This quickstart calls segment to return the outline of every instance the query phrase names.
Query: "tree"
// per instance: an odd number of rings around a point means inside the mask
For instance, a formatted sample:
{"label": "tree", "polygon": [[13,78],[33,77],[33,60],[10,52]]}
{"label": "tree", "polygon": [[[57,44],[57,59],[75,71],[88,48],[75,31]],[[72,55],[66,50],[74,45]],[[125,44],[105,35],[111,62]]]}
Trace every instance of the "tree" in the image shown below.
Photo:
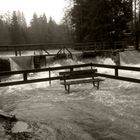
{"label": "tree", "polygon": [[132,18],[132,11],[131,0],[83,0],[73,0],[73,6],[70,12],[69,13],[69,17],[71,21],[72,29],[74,29],[75,34],[76,36],[75,40],[79,42],[98,41],[110,41],[111,37],[116,40],[120,40],[121,38],[120,36],[122,35],[123,31],[128,29],[127,24]]}
{"label": "tree", "polygon": [[47,41],[48,35],[47,30],[48,26],[47,23],[47,19],[45,13],[43,15],[39,17],[39,21],[40,35],[40,41],[39,39],[40,43],[46,43]]}
{"label": "tree", "polygon": [[31,21],[29,29],[30,39],[32,43],[45,43],[47,42],[47,38],[48,34],[47,33],[47,19],[45,14],[41,15],[40,14],[39,18],[35,12]]}
{"label": "tree", "polygon": [[13,44],[20,44],[21,42],[21,37],[20,26],[18,22],[18,17],[17,19],[16,11],[14,11],[12,17],[10,28],[11,37],[12,43]]}
{"label": "tree", "polygon": [[28,43],[29,42],[27,29],[27,25],[25,17],[23,12],[18,11],[17,14],[17,18],[20,29],[21,35],[21,43]]}
{"label": "tree", "polygon": [[10,37],[9,32],[8,28],[9,30],[9,26],[3,19],[3,15],[0,19],[0,33],[1,31],[0,36],[0,43],[1,45],[6,44],[10,44]]}
{"label": "tree", "polygon": [[48,42],[51,43],[59,41],[57,40],[58,32],[58,26],[54,20],[53,21],[52,17],[50,17],[48,23],[48,30],[47,28],[48,36]]}
{"label": "tree", "polygon": [[10,25],[10,32],[12,43],[13,44],[24,44],[28,42],[27,31],[27,26],[26,21],[24,15],[24,14],[19,11],[18,12],[14,11],[13,12]]}
{"label": "tree", "polygon": [[39,37],[40,35],[39,30],[39,26],[38,17],[36,13],[35,14],[34,12],[33,17],[30,23],[30,28],[28,28],[29,32],[30,40],[31,43],[38,43],[39,41]]}
{"label": "tree", "polygon": [[38,16],[35,12],[29,26],[27,26],[26,20],[23,12],[17,11],[13,11],[12,15],[10,12],[9,14],[9,12],[4,15],[0,16],[0,32],[1,30],[0,39],[0,44],[16,44],[35,43],[57,43],[68,42],[70,39],[70,32],[68,24],[67,24],[63,22],[63,23],[59,25],[50,17],[48,21],[47,18],[45,14]]}

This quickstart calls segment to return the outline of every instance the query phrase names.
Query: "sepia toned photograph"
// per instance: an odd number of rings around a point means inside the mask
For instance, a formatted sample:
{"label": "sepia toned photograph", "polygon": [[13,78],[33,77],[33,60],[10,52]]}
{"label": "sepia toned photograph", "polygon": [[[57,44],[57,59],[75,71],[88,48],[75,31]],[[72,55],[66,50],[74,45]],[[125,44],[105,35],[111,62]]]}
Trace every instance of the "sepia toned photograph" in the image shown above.
{"label": "sepia toned photograph", "polygon": [[140,140],[140,40],[140,0],[0,0],[0,140]]}

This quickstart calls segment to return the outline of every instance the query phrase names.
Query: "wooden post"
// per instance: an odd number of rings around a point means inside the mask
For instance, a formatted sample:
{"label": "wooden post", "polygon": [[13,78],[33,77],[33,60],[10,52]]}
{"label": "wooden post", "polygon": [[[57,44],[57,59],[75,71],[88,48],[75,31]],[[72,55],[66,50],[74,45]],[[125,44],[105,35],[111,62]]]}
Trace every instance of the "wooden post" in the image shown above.
{"label": "wooden post", "polygon": [[70,93],[70,85],[68,85],[68,93]]}
{"label": "wooden post", "polygon": [[99,80],[97,83],[97,90],[99,90]]}
{"label": "wooden post", "polygon": [[15,56],[17,56],[18,55],[17,50],[15,47]]}
{"label": "wooden post", "polygon": [[45,57],[45,68],[47,64],[46,56]]}
{"label": "wooden post", "polygon": [[118,77],[118,68],[115,68],[115,76]]}
{"label": "wooden post", "polygon": [[73,71],[73,68],[70,68],[70,71]]}
{"label": "wooden post", "polygon": [[93,68],[92,63],[90,64],[91,66],[91,71]]}
{"label": "wooden post", "polygon": [[65,78],[66,75],[64,73],[64,84],[65,90],[67,90],[66,81],[66,76]]}
{"label": "wooden post", "polygon": [[23,80],[26,81],[27,81],[27,73],[23,73]]}
{"label": "wooden post", "polygon": [[51,82],[50,77],[51,79],[51,72],[49,67],[49,84],[51,87]]}
{"label": "wooden post", "polygon": [[118,51],[116,54],[117,62],[116,62],[119,67],[120,65],[120,53]]}

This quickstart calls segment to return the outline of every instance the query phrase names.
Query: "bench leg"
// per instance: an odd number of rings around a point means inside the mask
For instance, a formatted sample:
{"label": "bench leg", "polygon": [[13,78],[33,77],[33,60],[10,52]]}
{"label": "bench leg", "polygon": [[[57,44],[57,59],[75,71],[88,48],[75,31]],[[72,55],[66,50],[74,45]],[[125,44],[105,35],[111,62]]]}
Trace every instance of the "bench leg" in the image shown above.
{"label": "bench leg", "polygon": [[64,84],[65,90],[67,90],[67,86],[65,85]]}
{"label": "bench leg", "polygon": [[68,93],[70,93],[70,85],[68,85]]}
{"label": "bench leg", "polygon": [[99,91],[99,80],[97,83],[97,88]]}
{"label": "bench leg", "polygon": [[95,82],[93,80],[93,87],[95,87]]}

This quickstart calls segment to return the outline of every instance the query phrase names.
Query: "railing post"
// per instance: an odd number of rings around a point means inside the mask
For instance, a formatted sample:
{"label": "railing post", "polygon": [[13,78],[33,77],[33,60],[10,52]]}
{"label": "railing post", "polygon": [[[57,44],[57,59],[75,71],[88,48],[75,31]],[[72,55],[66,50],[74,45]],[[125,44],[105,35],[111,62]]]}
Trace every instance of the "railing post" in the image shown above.
{"label": "railing post", "polygon": [[70,68],[70,71],[73,71],[73,68]]}
{"label": "railing post", "polygon": [[51,75],[51,71],[49,66],[49,84],[51,87],[51,79],[50,81]]}
{"label": "railing post", "polygon": [[90,65],[92,71],[93,68],[92,63]]}
{"label": "railing post", "polygon": [[115,68],[115,77],[118,77],[118,68]]}
{"label": "railing post", "polygon": [[16,47],[15,50],[15,56],[19,55],[18,54]]}
{"label": "railing post", "polygon": [[27,81],[27,73],[23,73],[23,80],[26,81]]}
{"label": "railing post", "polygon": [[21,50],[19,49],[18,48],[19,56],[21,56]]}

